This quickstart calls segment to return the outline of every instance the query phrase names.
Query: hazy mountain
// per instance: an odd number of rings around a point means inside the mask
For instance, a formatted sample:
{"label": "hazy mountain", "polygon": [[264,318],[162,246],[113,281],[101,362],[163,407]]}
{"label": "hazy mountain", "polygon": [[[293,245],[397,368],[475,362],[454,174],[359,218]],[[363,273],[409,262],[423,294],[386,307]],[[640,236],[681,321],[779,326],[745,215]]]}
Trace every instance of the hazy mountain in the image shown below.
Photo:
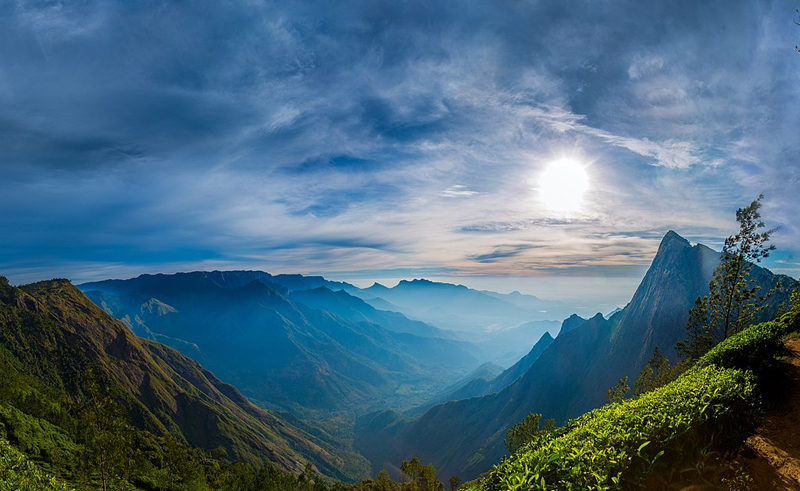
{"label": "hazy mountain", "polygon": [[[352,321],[335,314],[291,301],[284,296],[289,289],[271,282],[279,277],[256,272],[196,272],[171,275],[145,275],[129,280],[112,280],[81,285],[89,297],[117,318],[123,319],[142,333],[149,334],[207,365],[223,379],[236,385],[244,394],[273,408],[286,409],[305,415],[323,415],[341,409],[356,410],[373,404],[412,405],[434,391],[450,383],[478,364],[477,360],[463,349],[464,343],[392,331],[362,316],[364,321]],[[357,311],[344,295],[320,290],[305,296],[308,301],[335,302],[346,316],[356,316]],[[396,328],[424,330],[428,328],[388,315]],[[369,311],[375,321],[382,315],[365,305],[360,305],[362,313]],[[168,306],[153,311],[149,305]]]}
{"label": "hazy mountain", "polygon": [[[10,286],[5,278],[0,277],[0,358],[5,368],[12,367],[55,394],[76,398],[89,369],[108,386],[136,425],[156,435],[173,434],[180,441],[209,450],[222,447],[233,457],[258,465],[267,459],[286,471],[299,472],[309,458],[326,475],[342,478],[353,478],[342,470],[360,459],[290,424],[276,415],[252,405],[232,386],[222,382],[202,366],[165,345],[134,336],[127,327],[104,312],[66,280],[53,280],[15,288]],[[169,308],[152,302],[151,310],[167,313]]]}
{"label": "hazy mountain", "polygon": [[533,295],[523,294],[518,291],[514,291],[509,294],[503,294],[484,290],[480,290],[481,293],[494,297],[526,310],[540,313],[544,315],[549,319],[559,318],[563,317],[564,313],[570,311],[571,307],[559,301],[544,300]]}
{"label": "hazy mountain", "polygon": [[560,302],[548,302],[535,297],[516,293],[506,295],[470,289],[462,285],[434,282],[422,279],[417,279],[412,281],[403,280],[391,289],[377,283],[364,290],[352,290],[351,293],[368,301],[379,298],[397,307],[407,316],[427,322],[441,328],[478,333],[513,327],[534,320],[550,320],[564,318],[572,312]]}
{"label": "hazy mountain", "polygon": [[568,332],[576,328],[585,323],[589,319],[582,318],[576,314],[572,314],[571,316],[566,319],[562,322],[561,327],[558,334],[559,336],[563,333]]}
{"label": "hazy mountain", "polygon": [[[674,232],[669,232],[664,238],[648,271],[627,307],[607,321],[600,313],[586,321],[575,316],[567,320],[558,336],[541,354],[525,373],[505,389],[491,395],[446,403],[432,408],[416,421],[405,421],[390,413],[368,416],[358,423],[357,448],[375,464],[381,466],[397,460],[400,454],[417,455],[424,461],[430,461],[445,475],[458,475],[465,479],[472,478],[500,459],[505,452],[503,441],[506,429],[532,411],[562,422],[604,403],[607,389],[625,375],[633,380],[658,345],[668,356],[674,355],[674,343],[684,338],[688,311],[697,296],[707,293],[709,280],[720,255],[703,245],[694,246]],[[766,289],[780,280],[785,287],[774,300],[778,304],[797,283],[789,277],[779,277],[762,268],[754,267],[753,275]],[[382,438],[386,442],[380,449],[369,445]],[[363,429],[378,433],[361,436]],[[775,312],[765,312],[763,317],[768,318]]]}
{"label": "hazy mountain", "polygon": [[[427,409],[435,405],[449,401],[473,398],[495,393],[505,388],[526,372],[528,369],[554,340],[549,332],[545,332],[529,352],[511,367],[496,374],[489,370],[496,366],[489,364],[482,365],[483,370],[477,370],[463,381],[444,392],[443,396],[439,397],[422,407]],[[410,415],[421,414],[418,408],[416,411],[405,413]]]}
{"label": "hazy mountain", "polygon": [[413,334],[418,336],[435,338],[454,339],[453,333],[435,327],[423,322],[409,319],[399,312],[381,310],[377,309],[360,298],[351,295],[344,290],[340,290],[335,292],[326,287],[322,286],[315,289],[292,292],[288,297],[292,301],[335,314],[346,320],[357,323],[364,322],[378,325],[395,332]]}
{"label": "hazy mountain", "polygon": [[[545,350],[555,339],[546,331],[529,352],[515,364],[503,372],[490,382],[482,394],[476,394],[471,397],[490,394],[501,390],[508,386],[525,373],[529,369]],[[466,397],[459,397],[460,394],[454,393],[452,399],[461,399]]]}

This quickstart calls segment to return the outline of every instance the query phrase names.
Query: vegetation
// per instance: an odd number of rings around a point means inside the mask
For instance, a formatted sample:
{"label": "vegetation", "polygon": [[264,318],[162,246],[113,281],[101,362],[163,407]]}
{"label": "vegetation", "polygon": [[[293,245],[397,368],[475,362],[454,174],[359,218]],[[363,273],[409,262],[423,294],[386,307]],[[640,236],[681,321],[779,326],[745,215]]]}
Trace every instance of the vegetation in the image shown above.
{"label": "vegetation", "polygon": [[668,360],[657,346],[654,350],[653,356],[644,367],[638,376],[634,384],[633,395],[640,395],[665,385],[671,381],[676,379],[680,372],[676,366],[671,366]]}
{"label": "vegetation", "polygon": [[524,419],[507,430],[506,437],[504,442],[510,453],[514,453],[525,445],[535,441],[554,431],[555,427],[555,420],[551,419],[544,421],[542,429],[540,429],[541,414],[533,413],[529,413]]}
{"label": "vegetation", "polygon": [[750,325],[758,313],[766,308],[766,300],[772,292],[759,296],[760,287],[750,275],[754,264],[769,256],[776,246],[768,244],[774,229],[761,231],[765,226],[760,214],[762,194],[747,207],[736,210],[736,218],[740,228],[738,233],[727,238],[723,247],[720,261],[709,284],[709,295],[697,299],[691,310],[687,327],[687,339],[676,346],[677,350],[690,364],[695,361],[713,346]]}
{"label": "vegetation", "polygon": [[[386,472],[357,484],[336,483],[322,476],[314,464],[288,461],[288,465],[306,465],[297,472],[287,471],[287,457],[298,455],[292,447],[262,446],[259,461],[252,459],[258,449],[251,444],[281,430],[287,435],[302,431],[247,403],[242,396],[176,352],[156,343],[136,339],[65,281],[44,282],[17,289],[0,276],[0,491],[65,490],[70,486],[83,490],[210,491],[214,490],[265,491],[444,491],[444,485],[436,479],[436,470],[415,458],[402,463],[403,478],[395,483]],[[187,444],[193,431],[209,438],[205,450]],[[298,437],[291,441],[300,446],[309,441]],[[327,449],[315,448],[322,455]],[[224,394],[214,388],[223,386]]]}
{"label": "vegetation", "polygon": [[36,465],[25,457],[21,452],[14,448],[4,439],[0,438],[0,491],[73,491],[69,486],[44,472]]}
{"label": "vegetation", "polygon": [[773,321],[751,326],[730,337],[712,349],[677,380],[628,400],[618,400],[571,421],[563,428],[523,446],[478,480],[462,485],[461,490],[486,491],[528,489],[603,490],[607,489],[660,488],[668,485],[735,481],[743,476],[708,473],[710,468],[729,452],[735,451],[757,422],[760,406],[757,381],[778,366],[778,359],[783,353],[781,340],[787,333],[800,331],[800,293],[796,292],[791,310]]}
{"label": "vegetation", "polygon": [[616,385],[611,387],[607,392],[606,397],[608,403],[618,402],[624,399],[625,395],[631,390],[627,382],[629,378],[626,376],[618,381]]}

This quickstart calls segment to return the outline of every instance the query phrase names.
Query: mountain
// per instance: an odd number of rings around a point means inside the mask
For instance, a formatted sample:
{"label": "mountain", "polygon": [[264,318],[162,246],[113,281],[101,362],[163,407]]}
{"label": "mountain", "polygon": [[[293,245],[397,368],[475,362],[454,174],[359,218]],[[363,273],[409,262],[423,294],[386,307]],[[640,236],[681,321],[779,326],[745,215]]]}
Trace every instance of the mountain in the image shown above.
{"label": "mountain", "polygon": [[480,293],[502,300],[525,310],[534,312],[538,312],[549,316],[545,317],[549,319],[561,317],[560,313],[569,311],[570,307],[562,302],[556,301],[544,300],[532,295],[523,294],[518,291],[514,291],[509,294],[504,294],[480,289]]}
{"label": "mountain", "polygon": [[454,338],[452,333],[435,327],[423,322],[410,319],[398,312],[381,310],[376,308],[359,298],[351,295],[344,290],[340,290],[335,292],[324,286],[313,289],[295,291],[289,294],[288,299],[297,303],[301,303],[313,308],[330,312],[348,321],[359,323],[363,322],[379,325],[394,332],[412,334],[423,337],[450,339]]}
{"label": "mountain", "polygon": [[[649,269],[628,306],[607,320],[600,313],[585,321],[577,317],[567,319],[560,333],[523,375],[499,392],[481,397],[449,402],[432,408],[417,420],[407,421],[392,414],[370,415],[357,423],[358,432],[369,429],[377,434],[356,436],[356,447],[376,465],[397,461],[398,455],[417,455],[424,461],[429,461],[445,475],[458,475],[465,479],[472,479],[505,454],[503,440],[506,429],[533,411],[564,422],[604,403],[607,389],[626,375],[633,381],[657,345],[674,360],[674,344],[684,338],[688,312],[697,296],[707,293],[709,279],[719,259],[719,254],[700,244],[694,246],[674,232],[669,232],[663,239]],[[780,281],[784,287],[773,300],[776,307],[798,283],[789,277],[775,275],[755,265],[752,276],[766,290]],[[383,439],[384,448],[376,449],[365,445]],[[762,314],[766,320],[775,314],[774,308]]]}
{"label": "mountain", "polygon": [[342,470],[355,465],[363,469],[367,464],[357,456],[338,449],[333,445],[294,426],[275,414],[254,406],[234,387],[221,381],[198,363],[162,344],[134,336],[122,322],[112,318],[66,280],[47,281],[15,288],[0,276],[0,364],[4,371],[4,379],[28,380],[50,393],[58,400],[80,400],[83,382],[90,370],[115,396],[136,426],[155,435],[173,434],[181,442],[208,450],[223,448],[231,458],[259,465],[266,459],[285,471],[300,472],[306,461],[311,461],[326,475],[345,479],[355,477]]}
{"label": "mountain", "polygon": [[[476,394],[474,396],[490,394],[503,389],[512,383],[529,369],[554,340],[549,332],[545,332],[537,342],[525,356],[512,366],[504,371],[489,383],[489,384],[482,394]],[[460,399],[465,397],[458,397],[459,394],[453,394],[453,399]]]}
{"label": "mountain", "polygon": [[[126,322],[140,335],[151,336],[198,360],[227,381],[237,386],[247,396],[271,408],[291,411],[302,416],[324,416],[339,410],[359,411],[372,405],[388,404],[398,406],[418,404],[429,394],[451,383],[479,363],[460,342],[393,331],[376,322],[387,322],[396,329],[439,333],[431,327],[377,311],[342,292],[335,293],[326,288],[288,293],[288,287],[272,282],[287,278],[258,272],[194,272],[171,275],[144,275],[128,280],[111,280],[80,285],[89,297],[112,315]],[[327,305],[339,311],[343,316],[289,300],[292,295],[318,305]],[[298,277],[291,276],[292,283],[298,284]]]}
{"label": "mountain", "polygon": [[367,301],[378,298],[400,308],[401,312],[412,318],[421,320],[442,328],[473,333],[479,333],[518,326],[523,323],[535,320],[550,320],[562,318],[570,314],[570,309],[559,302],[550,302],[518,293],[505,295],[491,292],[482,292],[459,285],[435,282],[423,279],[416,279],[412,281],[401,280],[394,288],[388,288],[377,283],[367,289],[350,291],[351,293]]}
{"label": "mountain", "polygon": [[505,388],[526,372],[546,348],[552,343],[553,339],[549,332],[545,332],[527,354],[506,370],[497,371],[497,366],[491,363],[484,364],[462,380],[445,390],[442,395],[438,396],[428,403],[405,413],[409,416],[418,416],[435,405],[444,403],[448,401],[473,398],[495,393]]}
{"label": "mountain", "polygon": [[574,314],[563,321],[558,335],[571,331],[583,324],[589,320]]}

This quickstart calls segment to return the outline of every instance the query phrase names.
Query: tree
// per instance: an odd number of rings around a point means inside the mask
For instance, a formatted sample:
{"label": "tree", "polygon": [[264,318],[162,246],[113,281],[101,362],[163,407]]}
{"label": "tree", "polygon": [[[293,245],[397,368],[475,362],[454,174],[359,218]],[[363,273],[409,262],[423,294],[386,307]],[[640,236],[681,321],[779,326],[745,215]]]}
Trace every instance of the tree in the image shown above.
{"label": "tree", "polygon": [[80,412],[84,441],[81,463],[81,471],[86,482],[91,481],[96,474],[103,491],[114,489],[121,485],[133,469],[138,466],[137,452],[133,451],[133,441],[134,431],[126,419],[125,411],[110,394],[107,386],[101,386],[93,370],[87,370],[83,390],[85,397]]}
{"label": "tree", "polygon": [[547,433],[551,433],[555,428],[555,420],[551,419],[544,421],[542,428],[540,430],[540,424],[541,414],[534,413],[530,413],[521,421],[510,428],[506,433],[505,444],[511,454],[513,454],[525,445],[536,440]]}
{"label": "tree", "polygon": [[669,361],[663,354],[660,348],[656,347],[652,357],[641,371],[634,384],[633,392],[635,396],[651,391],[672,381],[679,375],[680,371],[678,367],[670,365]]}
{"label": "tree", "polygon": [[800,286],[797,286],[791,295],[790,300],[790,311],[800,311]]}
{"label": "tree", "polygon": [[449,479],[450,491],[455,491],[458,487],[460,485],[461,481],[460,477],[456,476],[453,476]]}
{"label": "tree", "polygon": [[626,375],[624,378],[620,379],[616,385],[610,388],[607,392],[606,398],[608,403],[618,402],[624,399],[624,396],[629,392],[630,388],[628,384],[627,385],[628,378]]}
{"label": "tree", "polygon": [[436,471],[432,464],[422,465],[418,457],[413,457],[411,461],[403,461],[401,465],[401,471],[403,475],[403,483],[401,487],[402,491],[444,491],[444,484],[436,478]]}
{"label": "tree", "polygon": [[759,296],[760,287],[750,275],[754,263],[759,263],[775,249],[775,245],[767,245],[775,229],[760,231],[766,226],[760,219],[760,213],[762,194],[748,206],[737,210],[736,218],[740,228],[738,234],[726,238],[721,254],[720,262],[715,269],[709,285],[709,294],[704,297],[699,297],[690,311],[690,318],[687,324],[687,339],[679,343],[676,348],[687,361],[692,362],[701,356],[712,347],[733,334],[747,327],[754,319],[755,315],[767,307],[766,301],[772,292]]}
{"label": "tree", "polygon": [[689,312],[689,319],[686,327],[687,337],[684,341],[679,341],[676,345],[676,350],[681,359],[693,363],[704,354],[709,351],[714,344],[707,328],[708,318],[708,309],[707,300],[702,297],[697,297],[693,306]]}

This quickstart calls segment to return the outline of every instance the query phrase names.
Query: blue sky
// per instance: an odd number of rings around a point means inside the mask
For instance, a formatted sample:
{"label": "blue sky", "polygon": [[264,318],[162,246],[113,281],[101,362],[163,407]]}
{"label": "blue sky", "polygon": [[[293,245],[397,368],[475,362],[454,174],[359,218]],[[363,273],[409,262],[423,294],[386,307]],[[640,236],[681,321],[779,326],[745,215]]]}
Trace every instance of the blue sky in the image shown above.
{"label": "blue sky", "polygon": [[[798,277],[800,142],[800,31],[793,1],[426,1],[422,2],[96,1],[11,1],[0,3],[0,272],[17,283],[58,276],[82,280],[197,269],[257,268],[273,272],[319,273],[360,283],[414,277],[463,279],[466,284],[527,291],[546,297],[606,288],[624,303],[643,274],[664,233],[669,229],[717,248],[736,228],[734,211],[764,192],[763,213],[779,250],[767,264],[778,271]],[[537,192],[538,178],[551,162],[567,157],[585,165],[590,185],[579,210],[564,214],[547,208]]]}

